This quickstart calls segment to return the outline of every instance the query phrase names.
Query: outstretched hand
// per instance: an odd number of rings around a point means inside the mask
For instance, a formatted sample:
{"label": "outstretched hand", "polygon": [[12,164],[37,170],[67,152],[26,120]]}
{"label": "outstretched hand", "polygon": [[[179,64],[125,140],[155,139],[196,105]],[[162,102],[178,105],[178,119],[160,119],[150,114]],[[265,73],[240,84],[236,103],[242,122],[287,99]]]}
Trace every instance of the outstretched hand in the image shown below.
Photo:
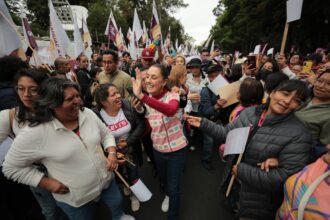
{"label": "outstretched hand", "polygon": [[203,120],[199,117],[196,117],[188,115],[186,117],[187,122],[192,126],[199,128],[201,124],[201,120]]}

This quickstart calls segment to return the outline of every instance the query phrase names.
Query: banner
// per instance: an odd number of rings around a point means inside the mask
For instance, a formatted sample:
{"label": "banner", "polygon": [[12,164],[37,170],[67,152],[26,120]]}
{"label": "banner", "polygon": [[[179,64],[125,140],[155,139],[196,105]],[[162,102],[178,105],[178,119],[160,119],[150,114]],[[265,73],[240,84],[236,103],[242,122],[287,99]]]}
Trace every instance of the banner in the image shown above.
{"label": "banner", "polygon": [[152,13],[151,23],[151,27],[150,29],[152,41],[154,41],[158,39],[161,39],[161,28],[158,17],[158,13],[157,13],[155,0],[153,0]]}
{"label": "banner", "polygon": [[62,56],[63,58],[67,54],[67,50],[70,44],[70,41],[65,31],[62,26],[61,22],[58,17],[54,8],[51,0],[49,0],[48,3],[49,8],[50,12],[50,38],[51,44],[53,44],[54,45],[56,49],[57,57]]}
{"label": "banner", "polygon": [[105,32],[105,35],[107,35],[109,39],[115,43],[116,41],[116,36],[118,32],[118,30],[115,19],[114,18],[112,12],[110,12],[110,13],[107,25]]}
{"label": "banner", "polygon": [[77,20],[77,18],[78,17],[74,16],[74,50],[75,58],[79,57],[79,55],[81,55],[84,51],[84,45],[83,41],[81,37],[81,32],[79,30]]}

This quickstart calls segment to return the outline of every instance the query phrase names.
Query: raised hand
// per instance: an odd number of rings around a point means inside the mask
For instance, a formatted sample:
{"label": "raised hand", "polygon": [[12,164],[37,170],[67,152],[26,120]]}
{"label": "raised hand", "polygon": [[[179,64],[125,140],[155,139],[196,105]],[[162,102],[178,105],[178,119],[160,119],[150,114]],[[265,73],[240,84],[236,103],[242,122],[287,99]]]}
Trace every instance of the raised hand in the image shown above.
{"label": "raised hand", "polygon": [[143,105],[141,101],[137,98],[133,96],[132,95],[131,101],[131,105],[137,112],[142,113],[144,109],[143,110]]}
{"label": "raised hand", "polygon": [[142,79],[141,72],[139,68],[137,68],[135,69],[136,73],[136,78],[132,77],[131,80],[132,80],[133,92],[136,97],[141,100],[143,98],[142,87]]}

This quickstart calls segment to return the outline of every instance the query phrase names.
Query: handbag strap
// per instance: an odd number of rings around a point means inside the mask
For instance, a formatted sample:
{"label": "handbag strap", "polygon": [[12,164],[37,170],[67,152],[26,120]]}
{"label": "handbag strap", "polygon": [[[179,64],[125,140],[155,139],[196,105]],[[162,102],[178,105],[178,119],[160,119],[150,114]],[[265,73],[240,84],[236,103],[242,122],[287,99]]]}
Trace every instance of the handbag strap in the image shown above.
{"label": "handbag strap", "polygon": [[328,171],[324,173],[320,176],[310,185],[305,193],[302,198],[299,204],[298,209],[298,220],[303,220],[303,218],[304,210],[312,194],[318,185],[325,179],[330,175],[330,170],[328,170]]}

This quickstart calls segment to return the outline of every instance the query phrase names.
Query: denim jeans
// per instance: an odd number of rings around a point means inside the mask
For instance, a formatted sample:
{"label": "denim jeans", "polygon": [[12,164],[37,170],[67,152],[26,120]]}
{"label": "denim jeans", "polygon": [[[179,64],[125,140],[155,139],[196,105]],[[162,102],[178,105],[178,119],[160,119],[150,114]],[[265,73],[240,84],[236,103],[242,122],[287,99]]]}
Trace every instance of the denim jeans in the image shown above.
{"label": "denim jeans", "polygon": [[213,151],[214,142],[212,137],[208,135],[204,132],[203,133],[203,139],[202,154],[202,158],[201,156],[202,161],[205,161],[210,162],[211,160],[212,155]]}
{"label": "denim jeans", "polygon": [[[115,180],[112,180],[112,181],[107,189],[105,189],[101,192],[100,199],[101,200],[111,209],[112,216],[112,220],[119,220],[124,213],[123,214],[122,206],[121,201],[122,203],[122,197]],[[62,202],[57,201],[57,205],[64,211],[69,218],[71,220],[92,220],[94,215],[94,210],[96,205],[96,201],[92,201],[79,207],[74,207]]]}
{"label": "denim jeans", "polygon": [[154,154],[157,167],[160,175],[161,181],[166,193],[169,197],[169,203],[168,220],[174,220],[179,219],[180,199],[180,181],[183,171],[186,160],[186,149],[184,148],[175,152],[167,153],[162,153],[154,150]]}
{"label": "denim jeans", "polygon": [[30,186],[30,189],[36,199],[39,204],[43,214],[46,220],[60,220],[65,219],[65,216],[61,210],[56,204],[56,200],[53,197],[51,193],[52,192],[47,191],[47,190],[40,187],[34,187]]}

